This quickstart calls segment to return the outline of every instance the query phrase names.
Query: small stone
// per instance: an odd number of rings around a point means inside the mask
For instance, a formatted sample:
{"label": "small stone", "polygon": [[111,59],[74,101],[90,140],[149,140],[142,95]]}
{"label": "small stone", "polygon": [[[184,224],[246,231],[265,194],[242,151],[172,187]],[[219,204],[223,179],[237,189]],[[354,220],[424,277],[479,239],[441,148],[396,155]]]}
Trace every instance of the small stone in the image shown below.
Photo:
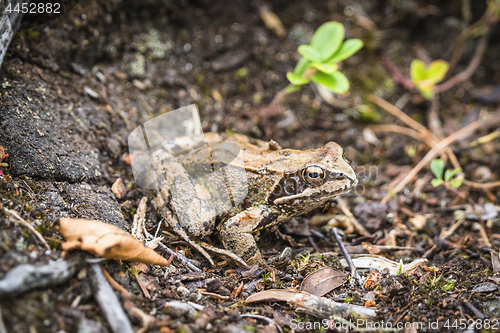
{"label": "small stone", "polygon": [[177,292],[180,297],[184,298],[188,298],[190,294],[190,292],[187,288],[183,286],[179,286],[177,289]]}

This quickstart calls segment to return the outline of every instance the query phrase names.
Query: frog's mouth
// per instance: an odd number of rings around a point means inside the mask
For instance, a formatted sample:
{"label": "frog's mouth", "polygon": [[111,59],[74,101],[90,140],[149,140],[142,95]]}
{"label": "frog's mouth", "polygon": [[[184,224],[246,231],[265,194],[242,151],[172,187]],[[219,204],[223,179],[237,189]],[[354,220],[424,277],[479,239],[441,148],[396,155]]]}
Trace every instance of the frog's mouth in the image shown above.
{"label": "frog's mouth", "polygon": [[[274,199],[274,204],[280,204],[289,202],[293,200],[303,201],[304,200],[320,202],[321,201],[325,202],[330,200],[337,196],[348,192],[357,185],[357,178],[352,178],[344,173],[340,172],[335,177],[331,177],[331,180],[324,183],[321,189],[317,187],[315,188],[307,188],[299,193],[285,196],[278,198]],[[332,186],[327,186],[329,182]]]}

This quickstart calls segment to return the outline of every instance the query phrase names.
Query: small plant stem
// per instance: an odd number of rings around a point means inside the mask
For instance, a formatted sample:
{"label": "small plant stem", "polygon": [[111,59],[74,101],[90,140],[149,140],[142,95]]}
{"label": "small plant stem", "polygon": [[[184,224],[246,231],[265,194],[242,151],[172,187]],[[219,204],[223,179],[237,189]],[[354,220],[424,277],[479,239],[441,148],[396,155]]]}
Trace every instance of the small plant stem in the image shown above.
{"label": "small plant stem", "polygon": [[[264,108],[260,111],[259,116],[261,118],[259,122],[260,124],[264,124],[272,114],[273,114],[276,107],[280,100],[289,93],[288,89],[294,86],[291,83],[277,93],[267,107]],[[306,78],[310,76],[316,72],[316,70],[311,68],[310,68],[306,70],[302,76],[304,78]]]}
{"label": "small plant stem", "polygon": [[452,192],[456,195],[465,200],[466,199],[465,195],[452,186],[447,182],[446,181],[442,181],[442,183],[445,187],[447,189]]}
{"label": "small plant stem", "polygon": [[28,222],[22,218],[21,217],[18,213],[13,210],[8,209],[4,207],[4,211],[18,220],[18,224],[19,223],[30,230],[42,243],[47,249],[47,250],[51,250],[49,246],[41,234]]}
{"label": "small plant stem", "polygon": [[261,112],[262,119],[261,120],[262,123],[265,123],[269,117],[270,116],[272,115],[276,106],[281,99],[288,94],[287,88],[288,89],[294,85],[290,84],[289,84],[275,95],[274,97],[267,107],[263,108]]}
{"label": "small plant stem", "polygon": [[483,125],[483,121],[478,120],[472,123],[447,137],[447,138],[439,142],[435,147],[431,149],[421,161],[410,171],[396,187],[388,192],[386,196],[382,199],[381,203],[387,203],[391,197],[398,193],[415,177],[422,168],[426,165],[437,155],[444,149],[448,147],[450,144],[459,139],[465,139]]}
{"label": "small plant stem", "polygon": [[351,270],[351,275],[357,282],[362,289],[363,283],[363,282],[348,252],[338,232],[336,227],[332,227],[331,231],[336,241],[336,242],[340,249],[348,265]]}
{"label": "small plant stem", "polygon": [[434,87],[434,93],[440,93],[448,90],[454,86],[468,79],[474,72],[479,65],[481,61],[487,46],[489,37],[490,27],[488,26],[484,34],[482,35],[477,47],[474,55],[466,69],[443,83]]}
{"label": "small plant stem", "polygon": [[380,55],[380,59],[382,63],[391,74],[394,80],[399,84],[405,88],[403,89],[409,90],[413,89],[415,86],[412,80],[403,76],[395,64],[384,54]]}

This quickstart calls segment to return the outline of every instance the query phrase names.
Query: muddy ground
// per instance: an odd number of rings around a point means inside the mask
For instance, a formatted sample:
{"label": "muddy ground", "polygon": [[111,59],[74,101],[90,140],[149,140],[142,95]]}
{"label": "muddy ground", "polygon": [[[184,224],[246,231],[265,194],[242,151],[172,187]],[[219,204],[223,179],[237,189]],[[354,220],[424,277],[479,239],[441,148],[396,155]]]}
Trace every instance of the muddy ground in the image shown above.
{"label": "muddy ground", "polygon": [[[429,261],[416,273],[391,276],[383,271],[372,306],[384,322],[423,322],[423,331],[443,331],[446,320],[500,320],[500,307],[497,270],[500,236],[497,215],[482,221],[488,203],[498,210],[499,188],[484,190],[463,185],[459,189],[465,200],[443,187],[431,187],[432,174],[428,168],[420,172],[416,180],[386,205],[379,204],[392,181],[419,162],[428,149],[415,139],[397,133],[365,131],[372,124],[404,124],[366,100],[371,93],[393,104],[398,103],[409,116],[428,127],[430,103],[413,90],[407,93],[384,66],[380,54],[386,54],[407,77],[411,60],[426,52],[430,59],[451,59],[454,39],[466,28],[464,13],[469,13],[469,23],[477,22],[487,8],[483,1],[365,1],[274,1],[267,3],[286,28],[286,37],[280,38],[259,19],[259,1],[108,1],[80,1],[68,14],[42,25],[16,33],[0,70],[0,144],[6,152],[0,185],[0,279],[20,263],[42,265],[61,257],[63,239],[52,226],[61,216],[97,219],[129,231],[140,199],[154,194],[136,186],[128,159],[128,134],[141,123],[182,106],[197,104],[205,132],[233,131],[266,140],[275,139],[285,148],[308,149],[320,147],[330,141],[338,142],[362,179],[354,192],[344,197],[349,208],[371,235],[364,237],[350,231],[343,235],[346,245],[357,246],[363,242],[411,248],[384,253],[385,258],[408,263],[426,256]],[[133,266],[130,262],[110,260],[102,263],[111,276],[133,295],[120,298],[126,309],[137,308],[155,319],[146,329],[140,316],[129,315],[135,330],[154,332],[277,332],[276,326],[265,321],[240,316],[249,312],[270,318],[285,331],[294,330],[293,322],[316,322],[324,319],[298,313],[286,303],[273,301],[248,304],[242,302],[259,287],[266,289],[296,288],[307,275],[324,266],[342,269],[338,260],[342,258],[332,238],[326,240],[312,236],[310,228],[329,236],[323,227],[330,218],[320,216],[343,214],[334,202],[327,210],[321,208],[280,227],[280,233],[261,231],[258,243],[266,259],[279,255],[288,245],[292,247],[291,261],[247,271],[221,257],[213,256],[219,266],[212,270],[205,259],[166,229],[164,244],[202,262],[203,273],[192,274],[175,260],[169,269]],[[93,295],[91,270],[82,251],[66,252],[66,260],[76,260],[70,279],[28,292],[0,297],[1,316],[7,332],[110,332],[109,326]],[[259,112],[287,83],[286,72],[292,70],[298,60],[297,45],[308,43],[317,26],[332,19],[344,23],[347,38],[362,38],[366,47],[343,63],[342,70],[351,82],[350,92],[337,98],[350,105],[363,104],[368,108],[363,112],[350,107],[339,108],[322,101],[310,85],[284,99],[269,120],[260,124]],[[475,120],[480,111],[498,114],[500,71],[500,28],[493,24],[484,58],[470,79],[439,95],[439,125],[443,138]],[[472,142],[498,128],[484,128],[452,146],[468,180],[481,183],[499,181],[500,145],[497,139],[474,146]],[[347,284],[328,293],[325,297],[352,304],[365,305],[367,291]],[[202,311],[180,313],[164,307],[170,300],[193,301],[205,307]],[[35,235],[20,225],[4,208],[17,212],[43,235],[51,248],[47,250]],[[466,68],[477,46],[477,39],[467,41],[454,75]],[[146,225],[153,233],[161,219],[148,204]],[[447,240],[439,239],[440,232],[459,220],[462,213],[465,220]],[[151,282],[151,299],[146,298],[139,287],[137,276]],[[119,177],[125,185],[125,194],[119,199],[110,189]],[[410,221],[417,216],[425,216],[425,224],[420,228]],[[219,295],[220,299],[199,294],[200,287]],[[238,297],[233,294],[242,281],[244,285]],[[314,241],[323,255],[318,255],[309,239]],[[222,246],[216,236],[209,240],[216,246]],[[438,329],[426,324],[440,320]],[[487,244],[480,227],[486,228]]]}

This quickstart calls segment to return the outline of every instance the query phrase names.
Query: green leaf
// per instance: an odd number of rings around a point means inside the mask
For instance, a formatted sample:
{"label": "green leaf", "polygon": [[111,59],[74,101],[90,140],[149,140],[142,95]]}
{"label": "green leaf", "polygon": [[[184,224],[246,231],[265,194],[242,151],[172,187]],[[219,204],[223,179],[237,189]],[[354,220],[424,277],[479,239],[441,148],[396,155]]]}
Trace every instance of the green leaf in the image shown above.
{"label": "green leaf", "polygon": [[410,70],[410,74],[412,81],[416,84],[417,82],[425,79],[426,69],[425,63],[422,61],[418,59],[414,59],[411,63]]}
{"label": "green leaf", "polygon": [[300,90],[302,88],[299,86],[292,85],[294,86],[291,86],[287,88],[286,87],[286,92],[288,93],[292,93]]}
{"label": "green leaf", "polygon": [[336,64],[328,63],[319,63],[313,62],[315,63],[311,63],[311,67],[312,67],[324,73],[329,74],[333,73],[334,72],[338,69],[338,66]]}
{"label": "green leaf", "polygon": [[434,95],[433,91],[435,84],[443,80],[445,75],[449,68],[449,64],[442,60],[434,60],[427,68],[422,61],[418,59],[414,59],[411,64],[410,72],[412,80],[417,88],[423,96],[429,99],[432,99]]}
{"label": "green leaf", "polygon": [[442,180],[443,173],[444,169],[444,164],[443,160],[439,159],[433,159],[430,166],[432,172],[437,179]]}
{"label": "green leaf", "polygon": [[455,168],[457,169],[451,170],[449,169],[445,171],[444,176],[444,180],[447,182],[449,182],[454,175],[461,171],[459,168]]}
{"label": "green leaf", "polygon": [[298,86],[309,83],[309,81],[308,79],[296,74],[292,72],[288,72],[286,75],[288,80],[294,85]]}
{"label": "green leaf", "polygon": [[349,82],[345,75],[338,71],[337,71],[330,74],[328,74],[321,72],[315,74],[310,77],[313,81],[319,84],[323,85],[333,92],[339,94],[346,93],[349,89]]}
{"label": "green leaf", "polygon": [[339,22],[331,21],[323,24],[318,28],[312,38],[310,45],[312,47],[318,51],[320,55],[319,61],[325,61],[338,51],[341,46],[344,39],[345,34],[345,30],[343,25]]}
{"label": "green leaf", "polygon": [[462,178],[458,177],[453,179],[448,183],[452,186],[452,187],[457,188],[461,186],[462,184],[462,180],[463,182]]}
{"label": "green leaf", "polygon": [[437,187],[441,185],[442,184],[442,180],[440,179],[434,178],[436,179],[432,179],[431,183],[433,187]]}
{"label": "green leaf", "polygon": [[312,62],[319,62],[321,61],[320,56],[320,54],[316,49],[309,45],[300,45],[297,50],[304,57],[308,60]]}
{"label": "green leaf", "polygon": [[328,62],[334,62],[334,63],[342,61],[348,58],[354,54],[362,48],[364,44],[363,43],[360,39],[349,39],[344,42],[339,50],[329,59],[328,58]]}
{"label": "green leaf", "polygon": [[310,62],[307,58],[303,57],[302,57],[297,64],[294,70],[294,73],[298,75],[303,75],[309,66]]}
{"label": "green leaf", "polygon": [[426,76],[427,79],[431,79],[436,83],[437,83],[443,80],[449,68],[449,64],[446,61],[442,60],[435,60],[428,66]]}

